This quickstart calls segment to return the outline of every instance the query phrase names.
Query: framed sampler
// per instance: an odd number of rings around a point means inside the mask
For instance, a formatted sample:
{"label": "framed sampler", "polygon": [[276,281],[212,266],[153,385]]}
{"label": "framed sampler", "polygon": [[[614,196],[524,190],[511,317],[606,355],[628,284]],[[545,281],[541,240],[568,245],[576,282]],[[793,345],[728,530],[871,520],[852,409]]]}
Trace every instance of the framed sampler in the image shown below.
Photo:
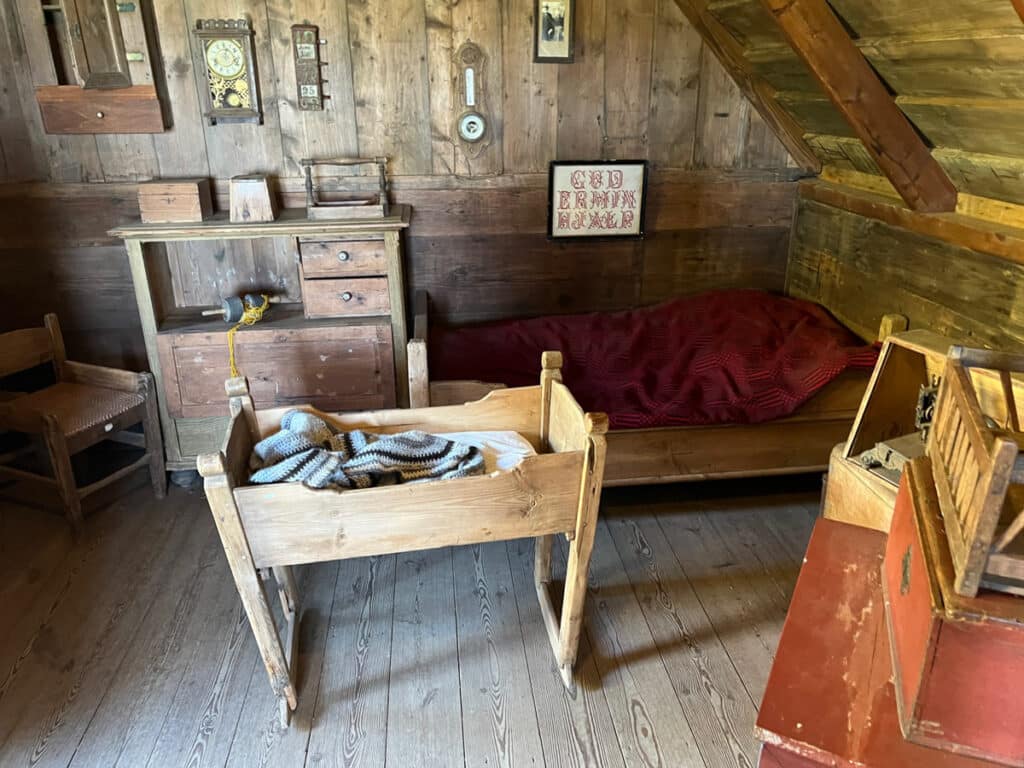
{"label": "framed sampler", "polygon": [[642,238],[644,234],[644,218],[646,206],[648,163],[644,160],[614,161],[554,161],[550,164],[549,179],[547,234],[550,239]]}

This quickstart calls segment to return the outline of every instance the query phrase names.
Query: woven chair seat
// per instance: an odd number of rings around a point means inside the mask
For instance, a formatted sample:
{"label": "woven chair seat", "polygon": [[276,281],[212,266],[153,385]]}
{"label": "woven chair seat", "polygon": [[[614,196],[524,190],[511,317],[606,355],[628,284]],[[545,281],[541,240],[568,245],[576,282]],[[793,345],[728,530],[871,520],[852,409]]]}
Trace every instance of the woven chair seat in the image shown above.
{"label": "woven chair seat", "polygon": [[64,434],[70,436],[110,421],[145,403],[143,395],[90,385],[61,382],[47,388],[18,398],[12,403],[20,408],[42,414],[54,414]]}

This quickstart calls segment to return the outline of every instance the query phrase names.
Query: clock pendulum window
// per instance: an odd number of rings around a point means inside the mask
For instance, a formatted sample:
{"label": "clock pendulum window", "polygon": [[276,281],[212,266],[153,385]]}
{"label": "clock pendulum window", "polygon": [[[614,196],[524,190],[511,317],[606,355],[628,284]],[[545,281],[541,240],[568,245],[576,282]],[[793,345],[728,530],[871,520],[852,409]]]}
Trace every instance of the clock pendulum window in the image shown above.
{"label": "clock pendulum window", "polygon": [[246,19],[206,19],[197,21],[196,35],[200,43],[197,47],[202,57],[200,69],[206,74],[207,86],[205,94],[206,115],[213,126],[219,122],[262,122],[257,83],[252,28]]}

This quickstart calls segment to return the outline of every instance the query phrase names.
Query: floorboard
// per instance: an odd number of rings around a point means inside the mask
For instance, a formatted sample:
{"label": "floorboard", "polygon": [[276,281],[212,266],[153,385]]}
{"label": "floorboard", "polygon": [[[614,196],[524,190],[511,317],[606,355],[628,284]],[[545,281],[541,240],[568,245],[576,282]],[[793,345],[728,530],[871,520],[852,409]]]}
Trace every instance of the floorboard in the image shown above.
{"label": "floorboard", "polygon": [[544,762],[536,714],[506,545],[499,543],[453,549],[459,665],[465,760],[467,768],[543,766]]}
{"label": "floorboard", "polygon": [[393,768],[416,766],[465,765],[454,596],[452,553],[450,548],[403,554],[397,557],[387,722],[386,767]]}
{"label": "floorboard", "polygon": [[608,518],[608,524],[624,567],[675,691],[682,705],[705,765],[709,768],[748,768],[756,764],[756,750],[749,737],[753,732],[756,710],[722,642],[676,557],[662,536],[656,519],[648,514]]}
{"label": "floorboard", "polygon": [[[468,767],[622,768],[660,765],[687,768],[752,768],[756,761],[753,721],[818,502],[816,480],[732,483],[607,491],[598,528],[574,692],[565,690],[557,673],[533,586],[532,539],[322,564],[298,569],[301,603],[298,710],[285,730],[201,490],[172,489],[168,500],[156,503],[145,486],[125,486],[115,501],[93,511],[82,539],[72,542],[61,519],[0,495],[0,623],[0,765],[47,768],[221,766]],[[555,546],[555,594],[564,575],[565,540]]]}

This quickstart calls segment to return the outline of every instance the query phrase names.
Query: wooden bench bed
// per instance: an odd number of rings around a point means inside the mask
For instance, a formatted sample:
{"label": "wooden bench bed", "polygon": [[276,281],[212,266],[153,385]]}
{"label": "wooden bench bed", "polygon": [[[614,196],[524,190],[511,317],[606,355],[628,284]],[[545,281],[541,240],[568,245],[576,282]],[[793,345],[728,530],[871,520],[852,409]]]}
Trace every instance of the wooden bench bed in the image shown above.
{"label": "wooden bench bed", "polygon": [[[757,424],[735,424],[610,430],[606,436],[607,450],[604,486],[620,486],[818,472],[825,472],[832,448],[847,438],[871,375],[871,370],[848,370],[832,381],[790,417]],[[414,408],[470,402],[505,385],[473,381],[431,381],[428,368],[429,296],[423,291],[416,293],[414,331],[408,347],[410,405]],[[896,314],[883,317],[878,338],[906,329],[906,318]]]}

